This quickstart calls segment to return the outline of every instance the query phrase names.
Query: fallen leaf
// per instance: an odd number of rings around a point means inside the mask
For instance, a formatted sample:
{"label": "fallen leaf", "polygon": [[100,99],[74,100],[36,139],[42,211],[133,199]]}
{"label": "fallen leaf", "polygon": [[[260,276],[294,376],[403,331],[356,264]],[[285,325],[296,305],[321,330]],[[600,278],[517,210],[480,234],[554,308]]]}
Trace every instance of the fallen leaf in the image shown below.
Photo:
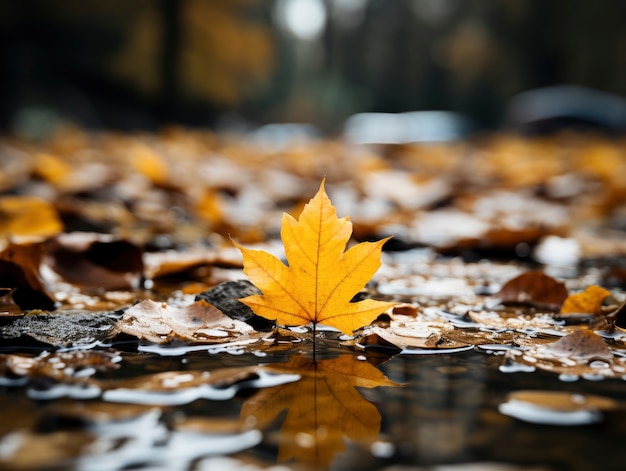
{"label": "fallen leaf", "polygon": [[246,280],[240,280],[236,281],[229,281],[221,283],[195,296],[196,301],[203,299],[216,307],[229,317],[245,322],[252,326],[255,330],[262,331],[267,331],[273,328],[274,322],[262,317],[258,316],[246,305],[239,301],[239,299],[247,296],[261,293],[253,284]]}
{"label": "fallen leaf", "polygon": [[5,385],[21,386],[30,385],[31,391],[44,392],[49,391],[58,385],[62,388],[67,385],[76,385],[80,387],[89,387],[93,386],[91,378],[97,371],[106,371],[118,368],[121,358],[116,352],[107,351],[74,350],[74,351],[51,353],[43,351],[37,358],[18,354],[0,354],[0,375]]}
{"label": "fallen leaf", "polygon": [[100,385],[104,391],[103,399],[110,402],[164,406],[187,404],[201,398],[213,400],[224,400],[231,399],[239,391],[243,389],[272,387],[299,380],[300,375],[276,371],[266,366],[253,366],[222,368],[210,371],[196,371],[192,370],[178,371],[169,371],[127,379],[106,381],[100,381]]}
{"label": "fallen leaf", "polygon": [[59,234],[63,229],[63,225],[55,208],[51,203],[41,198],[33,196],[4,196],[0,198],[0,237],[9,237],[13,239],[16,237],[27,238],[45,239]]}
{"label": "fallen leaf", "polygon": [[527,315],[507,312],[487,311],[469,311],[468,315],[471,320],[485,327],[496,329],[525,330],[526,329],[546,329],[553,328],[556,324],[555,320],[550,315],[544,314]]}
{"label": "fallen leaf", "polygon": [[257,427],[263,429],[270,425],[285,409],[287,414],[281,428],[278,460],[283,461],[294,458],[298,461],[319,466],[327,466],[337,454],[345,449],[344,438],[365,442],[375,440],[379,434],[381,417],[376,407],[361,396],[356,387],[371,388],[382,386],[399,386],[395,382],[388,380],[378,369],[366,362],[358,360],[355,356],[347,354],[332,359],[316,361],[300,356],[295,357],[285,364],[270,365],[273,369],[301,374],[300,381],[289,383],[259,391],[244,403],[241,409],[241,417],[245,420],[252,419]]}
{"label": "fallen leaf", "polygon": [[132,289],[138,287],[143,271],[142,249],[130,242],[107,235],[77,232],[61,234],[50,243],[45,261],[63,280],[76,286],[102,288],[110,290],[119,289]]}
{"label": "fallen leaf", "polygon": [[24,336],[46,344],[61,347],[68,347],[85,346],[110,338],[115,332],[114,325],[119,315],[111,312],[64,310],[59,310],[53,313],[37,311],[30,312],[19,318],[0,324],[0,337],[7,339],[19,339]]}
{"label": "fallen leaf", "polygon": [[41,278],[39,269],[43,255],[43,245],[39,243],[21,244],[10,243],[0,254],[0,287],[4,289],[10,288],[13,301],[22,309],[34,309],[55,310],[56,302],[54,298],[47,290]]}
{"label": "fallen leaf", "polygon": [[369,336],[377,336],[383,340],[401,349],[408,348],[426,348],[431,349],[437,347],[441,342],[446,333],[452,331],[454,328],[451,323],[445,321],[405,320],[400,320],[393,318],[388,327],[383,327],[375,325],[364,328],[355,339],[356,344],[363,343],[369,346],[376,345],[376,340]]}
{"label": "fallen leaf", "polygon": [[614,356],[604,339],[589,329],[584,328],[575,331],[553,342],[530,346],[521,351],[510,350],[505,356],[506,361],[524,365],[558,374],[563,374],[573,376],[587,376],[595,378],[618,378],[626,375],[626,359],[620,356]]}
{"label": "fallen leaf", "polygon": [[200,267],[213,265],[217,259],[216,250],[205,247],[200,247],[184,251],[168,250],[166,251],[145,253],[143,257],[145,268],[145,275],[147,279],[155,279],[161,277],[177,275],[188,272],[192,270]]}
{"label": "fallen leaf", "polygon": [[586,394],[575,394],[559,391],[549,391],[519,390],[509,394],[506,401],[499,406],[499,412],[526,422],[543,424],[569,426],[574,425],[584,425],[602,421],[602,412],[614,410],[620,408],[620,403],[608,397]]}
{"label": "fallen leaf", "polygon": [[512,303],[529,304],[536,307],[553,310],[558,310],[567,297],[568,293],[565,284],[540,271],[531,271],[522,274],[508,281],[494,297],[499,299],[504,303]]}
{"label": "fallen leaf", "polygon": [[626,302],[624,302],[609,316],[613,318],[613,326],[617,329],[623,332],[626,331]]}
{"label": "fallen leaf", "polygon": [[611,295],[609,291],[596,285],[593,285],[586,288],[583,292],[571,294],[563,303],[561,310],[561,314],[579,313],[600,314],[602,303],[605,298]]}
{"label": "fallen leaf", "polygon": [[382,247],[388,238],[375,242],[363,242],[344,252],[352,232],[352,225],[347,218],[337,218],[335,208],[326,194],[323,181],[318,193],[305,207],[297,221],[286,213],[283,217],[281,235],[289,265],[287,266],[276,257],[264,251],[247,249],[235,243],[244,257],[244,272],[263,294],[249,296],[240,300],[260,316],[273,320],[282,325],[301,325],[322,323],[334,327],[349,335],[357,328],[368,324],[393,304],[369,299],[357,302],[349,302],[365,285],[381,265],[380,258]]}
{"label": "fallen leaf", "polygon": [[188,306],[180,308],[157,302],[147,299],[127,309],[116,325],[117,331],[156,343],[161,344],[169,343],[176,338],[184,340],[188,342],[208,344],[228,342],[243,335],[256,334],[250,325],[227,316],[214,306],[203,300],[198,301]]}
{"label": "fallen leaf", "polygon": [[550,355],[580,362],[590,362],[594,360],[602,360],[608,362],[613,362],[613,355],[604,339],[589,329],[580,329],[552,343],[538,347],[538,354],[551,356]]}

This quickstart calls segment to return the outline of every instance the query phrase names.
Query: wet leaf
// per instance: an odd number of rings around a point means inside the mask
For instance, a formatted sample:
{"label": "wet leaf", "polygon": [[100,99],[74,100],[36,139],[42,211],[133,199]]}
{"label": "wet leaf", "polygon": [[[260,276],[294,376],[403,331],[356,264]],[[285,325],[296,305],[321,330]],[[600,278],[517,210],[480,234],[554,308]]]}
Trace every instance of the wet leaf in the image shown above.
{"label": "wet leaf", "polygon": [[583,292],[571,294],[564,302],[561,308],[561,314],[577,313],[600,314],[602,303],[605,298],[611,295],[609,291],[596,285],[590,285]]}
{"label": "wet leaf", "polygon": [[142,250],[130,241],[117,239],[111,236],[87,233],[73,233],[59,235],[49,246],[45,262],[66,282],[82,287],[93,287],[111,290],[118,289],[130,289],[138,287],[143,270]]}
{"label": "wet leaf", "polygon": [[607,397],[587,394],[575,394],[559,391],[546,391],[523,390],[509,393],[507,401],[500,405],[499,409],[501,413],[508,415],[527,422],[545,424],[566,426],[591,424],[602,420],[601,412],[614,410],[620,407],[618,402]]}
{"label": "wet leaf", "polygon": [[[73,391],[90,391],[91,397],[99,395],[100,391],[94,384],[91,378],[96,372],[117,369],[122,358],[115,352],[107,351],[74,350],[74,351],[52,353],[44,352],[37,357],[15,354],[0,354],[0,377],[5,385],[14,386],[29,386],[28,393],[30,397],[38,399],[54,399],[67,394],[73,395]],[[75,385],[76,389],[67,388]]]}
{"label": "wet leaf", "polygon": [[547,275],[540,271],[530,271],[522,274],[508,281],[494,297],[499,299],[504,303],[512,303],[529,304],[536,307],[553,310],[558,310],[567,297],[568,293],[565,284]]}
{"label": "wet leaf", "polygon": [[369,323],[393,304],[369,299],[352,303],[351,299],[362,289],[381,265],[380,258],[382,247],[388,238],[375,243],[367,242],[356,245],[344,252],[352,232],[352,225],[347,218],[337,218],[335,209],[324,190],[323,181],[317,195],[308,203],[297,221],[289,215],[284,214],[281,233],[289,266],[284,265],[278,258],[264,251],[247,249],[235,243],[244,256],[244,272],[264,294],[245,297],[241,301],[259,315],[283,325],[301,325],[321,323],[332,326],[349,335],[357,328]]}
{"label": "wet leaf", "polygon": [[401,350],[405,348],[435,348],[441,343],[446,334],[454,329],[453,325],[448,322],[442,321],[429,321],[417,319],[415,320],[393,318],[388,326],[384,327],[375,325],[364,328],[354,340],[355,344],[365,344],[370,347],[378,343],[375,338],[370,338],[375,335],[384,341],[397,347]]}
{"label": "wet leaf", "polygon": [[483,326],[495,329],[509,329],[513,330],[536,329],[544,329],[553,328],[556,324],[553,318],[546,314],[526,315],[522,313],[501,312],[493,311],[471,311],[467,314],[473,321]]}
{"label": "wet leaf", "polygon": [[626,372],[626,359],[620,356],[614,356],[604,339],[589,329],[583,328],[552,342],[531,346],[521,352],[510,351],[505,358],[510,361],[527,365],[539,369],[576,378],[580,376],[599,379],[607,377],[622,377]]}
{"label": "wet leaf", "polygon": [[613,355],[610,350],[604,339],[589,329],[580,329],[554,342],[541,347],[538,350],[539,354],[550,355],[580,362],[590,362],[594,360],[603,360],[609,362],[613,362]]}
{"label": "wet leaf", "polygon": [[0,288],[12,290],[12,300],[23,309],[38,309],[53,310],[56,306],[56,302],[52,295],[48,292],[41,278],[39,269],[43,256],[43,245],[39,243],[21,244],[10,243],[0,253]]}
{"label": "wet leaf", "polygon": [[366,442],[376,439],[380,429],[381,417],[375,406],[361,396],[356,387],[371,388],[382,386],[399,386],[389,380],[377,369],[365,361],[361,361],[352,355],[342,355],[333,359],[316,361],[300,356],[292,358],[289,363],[272,365],[275,370],[298,373],[303,378],[299,381],[259,391],[243,404],[240,416],[246,420],[253,419],[257,426],[264,429],[286,409],[287,414],[281,428],[279,448],[279,460],[284,461],[291,459],[320,466],[327,466],[337,454],[345,449],[344,439]]}
{"label": "wet leaf", "polygon": [[261,334],[254,332],[251,326],[236,319],[232,319],[224,314],[220,310],[203,300],[198,301],[185,307],[175,307],[170,305],[149,300],[144,300],[126,310],[116,327],[120,332],[159,344],[168,343],[175,339],[181,339],[188,342],[214,344],[232,341],[243,336],[261,338]]}
{"label": "wet leaf", "polygon": [[97,341],[102,341],[109,338],[115,334],[114,326],[120,314],[104,311],[92,311],[60,310],[54,313],[35,311],[14,320],[0,324],[0,335],[6,339],[23,339],[13,343],[18,343],[27,337],[49,345],[60,347],[79,346],[88,346]]}
{"label": "wet leaf", "polygon": [[176,275],[188,272],[196,268],[204,266],[209,266],[218,261],[216,251],[209,248],[204,247],[182,251],[170,250],[158,252],[153,252],[144,254],[143,258],[145,266],[145,274],[148,279],[155,279],[160,277]]}

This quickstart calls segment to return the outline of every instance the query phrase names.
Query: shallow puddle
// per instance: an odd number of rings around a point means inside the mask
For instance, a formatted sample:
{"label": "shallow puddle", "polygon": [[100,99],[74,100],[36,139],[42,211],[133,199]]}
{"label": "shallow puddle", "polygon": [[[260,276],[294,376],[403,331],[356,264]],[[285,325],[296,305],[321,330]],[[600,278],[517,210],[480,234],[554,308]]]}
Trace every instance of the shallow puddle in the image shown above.
{"label": "shallow puddle", "polygon": [[238,354],[188,350],[184,355],[170,356],[141,351],[130,343],[108,347],[121,357],[115,368],[88,372],[56,385],[49,377],[35,375],[26,383],[3,383],[0,399],[4,419],[0,427],[0,461],[3,469],[70,469],[93,470],[136,469],[303,469],[361,470],[448,469],[436,467],[476,464],[477,469],[534,469],[561,470],[616,469],[623,467],[621,445],[626,438],[621,379],[564,381],[549,372],[497,368],[502,364],[501,350],[488,348],[423,355],[397,355],[390,357],[371,350],[356,353],[341,347],[331,333],[320,333],[315,356],[309,339],[288,350],[270,351],[262,357],[246,351]]}

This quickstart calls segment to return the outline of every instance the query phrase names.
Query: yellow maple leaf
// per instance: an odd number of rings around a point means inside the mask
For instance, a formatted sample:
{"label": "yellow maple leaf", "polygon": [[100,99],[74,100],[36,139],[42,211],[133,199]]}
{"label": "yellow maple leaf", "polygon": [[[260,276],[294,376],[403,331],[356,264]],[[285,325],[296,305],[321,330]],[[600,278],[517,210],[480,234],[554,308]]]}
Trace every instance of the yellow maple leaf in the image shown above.
{"label": "yellow maple leaf", "polygon": [[242,253],[244,262],[244,272],[263,294],[249,296],[240,300],[251,308],[256,314],[287,326],[323,323],[332,326],[349,335],[357,328],[368,324],[379,315],[394,304],[368,299],[357,302],[349,301],[364,287],[381,265],[380,258],[383,245],[389,238],[373,242],[363,242],[345,250],[352,233],[352,224],[347,217],[338,218],[334,207],[327,195],[323,180],[315,197],[304,208],[298,220],[287,214],[283,215],[281,234],[289,266],[271,254],[261,250],[247,249],[234,242]]}

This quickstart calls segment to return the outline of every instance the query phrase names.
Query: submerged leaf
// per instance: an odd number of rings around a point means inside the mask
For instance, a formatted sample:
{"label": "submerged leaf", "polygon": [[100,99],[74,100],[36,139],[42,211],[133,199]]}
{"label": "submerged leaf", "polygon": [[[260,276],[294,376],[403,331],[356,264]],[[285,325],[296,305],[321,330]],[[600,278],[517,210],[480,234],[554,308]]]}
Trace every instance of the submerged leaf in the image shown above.
{"label": "submerged leaf", "polygon": [[522,390],[509,393],[507,401],[499,406],[500,412],[523,421],[533,423],[568,426],[573,425],[583,425],[598,422],[602,420],[601,412],[613,410],[620,407],[619,403],[607,397],[587,394],[575,394],[559,391],[545,391]]}
{"label": "submerged leaf", "polygon": [[264,251],[247,249],[235,243],[244,256],[244,272],[263,294],[249,296],[240,300],[259,315],[286,326],[322,323],[334,327],[349,335],[357,328],[368,324],[381,313],[395,304],[368,299],[351,303],[352,298],[362,289],[381,265],[380,258],[382,247],[388,238],[375,242],[363,242],[344,251],[352,233],[352,225],[347,218],[337,218],[336,210],[324,190],[323,181],[318,193],[305,207],[298,221],[286,213],[283,217],[281,235],[289,265],[287,266],[274,256]]}

